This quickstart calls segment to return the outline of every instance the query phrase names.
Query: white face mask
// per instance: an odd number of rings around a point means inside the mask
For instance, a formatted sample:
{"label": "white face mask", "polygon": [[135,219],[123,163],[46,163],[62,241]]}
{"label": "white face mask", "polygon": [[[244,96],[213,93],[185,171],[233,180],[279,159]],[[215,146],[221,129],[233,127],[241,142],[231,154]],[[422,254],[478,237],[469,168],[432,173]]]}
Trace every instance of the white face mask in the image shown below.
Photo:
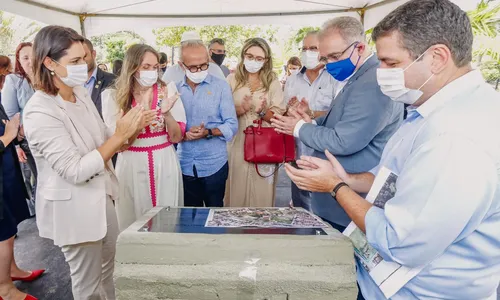
{"label": "white face mask", "polygon": [[208,70],[201,71],[199,72],[193,73],[188,70],[185,71],[185,72],[188,79],[192,81],[193,83],[198,84],[205,80],[208,75]]}
{"label": "white face mask", "polygon": [[300,71],[300,69],[295,69],[293,70],[289,70],[291,75],[295,75],[299,73]]}
{"label": "white face mask", "polygon": [[66,68],[67,72],[67,76],[66,77],[62,77],[58,75],[59,79],[66,85],[70,87],[82,86],[87,82],[88,78],[88,68],[86,63],[79,65],[70,65],[64,66],[57,62],[58,61],[52,60],[56,63]]}
{"label": "white face mask", "polygon": [[302,52],[301,57],[302,64],[307,68],[305,69],[314,69],[320,64],[319,59],[319,53],[314,51],[306,50],[308,51]]}
{"label": "white face mask", "polygon": [[158,71],[154,70],[150,71],[140,71],[140,75],[139,78],[136,77],[137,82],[142,86],[145,87],[150,87],[157,83],[158,79]]}
{"label": "white face mask", "polygon": [[255,73],[259,72],[262,68],[264,64],[264,62],[258,62],[255,60],[251,60],[245,59],[244,62],[245,69],[250,73]]}
{"label": "white face mask", "polygon": [[377,80],[383,94],[389,97],[394,101],[412,105],[423,95],[421,88],[435,75],[433,74],[416,90],[407,88],[405,85],[405,79],[404,72],[409,68],[424,55],[427,51],[423,52],[417,59],[404,69],[400,68],[391,68],[393,69],[379,68],[377,70]]}

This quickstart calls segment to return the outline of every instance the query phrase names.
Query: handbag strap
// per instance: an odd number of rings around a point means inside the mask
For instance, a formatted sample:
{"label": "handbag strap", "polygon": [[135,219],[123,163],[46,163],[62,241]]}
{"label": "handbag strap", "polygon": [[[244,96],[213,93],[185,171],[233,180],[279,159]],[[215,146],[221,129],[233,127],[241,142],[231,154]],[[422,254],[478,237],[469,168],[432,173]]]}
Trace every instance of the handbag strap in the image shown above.
{"label": "handbag strap", "polygon": [[275,168],[274,172],[273,172],[270,174],[265,176],[261,174],[258,168],[258,164],[255,164],[254,162],[255,169],[258,175],[263,178],[268,178],[276,174],[279,170],[284,164],[276,164],[276,168]]}

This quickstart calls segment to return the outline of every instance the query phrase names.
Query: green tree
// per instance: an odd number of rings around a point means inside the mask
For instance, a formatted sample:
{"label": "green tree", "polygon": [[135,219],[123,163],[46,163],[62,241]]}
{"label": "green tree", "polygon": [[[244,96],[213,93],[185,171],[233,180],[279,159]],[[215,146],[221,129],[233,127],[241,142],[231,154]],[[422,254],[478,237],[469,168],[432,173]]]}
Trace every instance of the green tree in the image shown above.
{"label": "green tree", "polygon": [[190,26],[170,27],[161,28],[153,31],[156,37],[156,44],[159,46],[178,47],[180,43],[182,34],[187,31],[197,31],[204,42],[207,43],[212,39],[216,37],[221,38],[225,40],[227,53],[229,57],[238,57],[245,40],[252,37],[261,37],[265,39],[269,42],[275,42],[275,37],[274,36],[277,30],[273,27],[248,26],[244,25],[237,25],[221,26],[217,26],[212,26],[194,27]]}
{"label": "green tree", "polygon": [[41,25],[39,23],[32,21],[28,21],[24,18],[19,18],[13,15],[0,11],[0,53],[6,55],[14,55],[15,49],[19,43],[29,41],[33,41],[35,34],[41,29]]}
{"label": "green tree", "polygon": [[15,31],[11,26],[12,26],[14,20],[14,16],[6,16],[4,12],[0,10],[0,54],[4,55],[8,55],[12,54],[13,42]]}
{"label": "green tree", "polygon": [[119,32],[107,34],[91,37],[90,39],[93,44],[95,50],[97,54],[97,60],[100,64],[105,62],[110,63],[117,59],[123,59],[126,51],[131,45],[141,43],[145,43],[145,39],[139,35],[133,32],[129,31],[123,31]]}
{"label": "green tree", "polygon": [[314,27],[308,26],[310,27],[304,27],[299,29],[296,34],[292,37],[293,41],[296,45],[300,45],[302,42],[305,36],[308,32],[320,30],[320,28],[318,27]]}
{"label": "green tree", "polygon": [[475,39],[475,46],[474,44],[475,51],[474,53],[477,58],[481,58],[486,55],[499,62],[500,62],[500,41],[499,37],[500,19],[500,4],[493,5],[493,1],[486,1],[482,0],[478,5],[476,9],[468,12]]}
{"label": "green tree", "polygon": [[127,49],[126,44],[125,46],[125,41],[121,40],[116,40],[114,41],[110,41],[106,42],[107,53],[105,61],[108,62],[112,62],[118,59],[123,60]]}
{"label": "green tree", "polygon": [[468,12],[474,36],[474,59],[477,63],[485,79],[489,82],[496,85],[497,90],[499,85],[500,77],[500,4],[493,5],[493,1],[486,1],[482,0],[478,5],[476,9]]}

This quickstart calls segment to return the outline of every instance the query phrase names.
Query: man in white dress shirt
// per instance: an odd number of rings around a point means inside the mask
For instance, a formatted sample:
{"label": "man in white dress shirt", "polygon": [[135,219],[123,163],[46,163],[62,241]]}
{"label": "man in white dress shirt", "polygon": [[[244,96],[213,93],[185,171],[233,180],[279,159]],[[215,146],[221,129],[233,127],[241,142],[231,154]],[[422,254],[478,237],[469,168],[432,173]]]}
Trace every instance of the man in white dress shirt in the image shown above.
{"label": "man in white dress shirt", "polygon": [[[311,157],[298,162],[303,171],[287,166],[287,172],[300,188],[316,191],[331,192],[353,221],[366,235],[368,243],[387,261],[396,263],[408,268],[417,268],[419,274],[395,287],[394,294],[387,296],[394,300],[433,299],[496,300],[500,273],[500,136],[497,131],[500,126],[500,95],[487,84],[479,71],[471,68],[473,35],[467,14],[448,0],[412,0],[401,6],[387,16],[374,28],[373,35],[381,65],[377,73],[377,78],[383,92],[395,101],[409,104],[408,117],[386,146],[379,165],[369,172],[349,175],[335,157],[328,154],[329,162]],[[397,175],[395,195],[383,205],[371,204],[356,193],[367,193],[376,179],[380,179],[379,171],[388,169]],[[371,300],[386,299],[381,290],[358,260],[358,283],[365,298]]]}
{"label": "man in white dress shirt", "polygon": [[[172,82],[178,83],[183,81],[185,76],[185,71],[183,67],[180,61],[175,65],[166,69],[166,71],[163,75],[162,80],[167,83]],[[194,31],[183,32],[181,39],[181,52],[182,52],[183,44],[188,41],[202,41],[198,33]],[[212,75],[220,78],[225,80],[224,74],[219,66],[213,62],[209,62],[208,73]],[[182,58],[182,53],[179,54]]]}
{"label": "man in white dress shirt", "polygon": [[[304,110],[312,119],[324,115],[328,110],[334,97],[334,85],[336,81],[325,69],[325,65],[319,62],[319,44],[318,31],[311,31],[306,34],[303,41],[301,59],[303,67],[298,74],[290,76],[287,81],[284,90],[285,100],[289,106],[298,106]],[[298,189],[296,185],[292,182],[292,202],[294,207],[301,207],[311,211],[311,192]],[[314,149],[308,147],[299,140],[301,139],[296,139],[297,153],[297,157],[304,155],[313,155]]]}

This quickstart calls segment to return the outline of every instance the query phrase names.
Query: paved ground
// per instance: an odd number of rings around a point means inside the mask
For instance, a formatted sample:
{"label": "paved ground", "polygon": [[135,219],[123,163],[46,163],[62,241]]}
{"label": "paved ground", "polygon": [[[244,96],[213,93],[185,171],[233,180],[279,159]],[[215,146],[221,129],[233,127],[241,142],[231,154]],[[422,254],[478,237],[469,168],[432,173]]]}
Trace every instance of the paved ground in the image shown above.
{"label": "paved ground", "polygon": [[[21,267],[28,269],[35,269],[44,268],[48,271],[42,278],[32,283],[16,283],[20,289],[37,297],[41,300],[72,300],[69,272],[69,269],[60,250],[53,245],[52,241],[40,238],[33,218],[22,223],[19,228],[20,230],[15,245],[15,252],[16,258]],[[277,189],[277,197],[276,202],[277,206],[287,206],[290,199],[290,181],[281,170],[279,183]]]}

